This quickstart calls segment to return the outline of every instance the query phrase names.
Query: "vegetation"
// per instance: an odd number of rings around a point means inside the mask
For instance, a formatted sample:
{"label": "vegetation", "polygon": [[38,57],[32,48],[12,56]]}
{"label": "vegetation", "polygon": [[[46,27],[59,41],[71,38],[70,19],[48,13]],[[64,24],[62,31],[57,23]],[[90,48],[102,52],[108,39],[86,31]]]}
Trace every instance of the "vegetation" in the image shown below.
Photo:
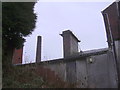
{"label": "vegetation", "polygon": [[[21,48],[23,45],[25,41],[24,37],[31,34],[35,27],[36,18],[36,14],[33,11],[33,7],[34,9],[35,2],[3,2],[2,5],[2,65],[3,83],[3,87],[20,87],[16,84],[22,85],[23,87],[27,87],[28,85],[28,83],[27,82],[24,86],[23,83],[24,85],[23,81],[22,83],[17,80],[17,77],[20,77],[20,74],[26,75],[23,68],[19,69],[21,68],[14,68],[14,66],[12,66],[12,62],[13,50],[16,48]],[[26,72],[34,76],[31,72]],[[23,70],[23,72],[18,72],[19,70]],[[1,35],[1,27],[0,29],[0,37]],[[22,76],[21,79],[22,81]],[[1,13],[0,15],[1,16]],[[1,21],[1,18],[0,19]]]}
{"label": "vegetation", "polygon": [[6,47],[6,45],[10,45],[12,48],[16,48],[16,47],[18,48],[22,46],[25,40],[23,37],[25,37],[30,34],[31,34],[34,28],[35,28],[36,16],[33,11],[34,5],[36,3],[32,2],[8,2],[10,3],[6,2],[3,2],[2,5],[2,16],[3,14],[2,21],[3,19],[2,23],[3,27],[2,25],[3,33],[3,41],[5,41],[5,43],[3,43]]}
{"label": "vegetation", "polygon": [[[24,37],[32,33],[33,29],[35,28],[36,16],[33,11],[34,6],[35,2],[3,2],[2,5],[2,59],[3,75],[3,81],[7,78],[11,77],[13,76],[9,75],[11,72],[7,69],[10,68],[11,68],[12,71],[12,60],[13,52],[14,48],[18,48],[22,47],[25,41]],[[6,72],[7,72],[9,73],[8,76]],[[4,82],[3,83],[4,85]]]}
{"label": "vegetation", "polygon": [[[21,48],[23,45],[25,41],[24,37],[26,37],[26,36],[31,34],[35,27],[36,18],[36,14],[33,11],[33,7],[34,9],[35,2],[3,2],[2,5],[2,45],[3,51],[2,49],[3,59],[3,63],[7,61],[7,62],[11,63],[12,56],[14,48]],[[3,57],[9,57],[8,62],[6,58]]]}
{"label": "vegetation", "polygon": [[4,80],[3,78],[3,88],[69,88],[67,87],[72,88],[76,87],[75,86],[74,84],[70,84],[63,81],[54,74],[52,73],[53,74],[51,77],[50,73],[53,72],[49,70],[40,66],[41,65],[34,65],[36,64],[32,65],[31,64],[27,65],[13,66],[9,67],[6,71],[4,71],[5,74],[3,76]]}
{"label": "vegetation", "polygon": [[42,78],[37,74],[33,71],[30,70],[29,67],[21,67],[17,66],[13,66],[7,70],[7,73],[6,71],[3,77],[4,78],[3,81],[3,88],[40,88],[46,83],[42,80],[44,79]]}

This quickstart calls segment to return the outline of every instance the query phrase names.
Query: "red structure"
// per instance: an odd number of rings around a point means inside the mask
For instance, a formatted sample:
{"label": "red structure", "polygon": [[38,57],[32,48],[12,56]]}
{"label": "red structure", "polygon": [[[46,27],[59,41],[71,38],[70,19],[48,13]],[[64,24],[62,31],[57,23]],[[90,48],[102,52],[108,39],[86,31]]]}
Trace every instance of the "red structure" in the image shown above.
{"label": "red structure", "polygon": [[12,63],[15,64],[22,64],[22,60],[23,48],[19,48],[21,49],[15,49],[13,55]]}

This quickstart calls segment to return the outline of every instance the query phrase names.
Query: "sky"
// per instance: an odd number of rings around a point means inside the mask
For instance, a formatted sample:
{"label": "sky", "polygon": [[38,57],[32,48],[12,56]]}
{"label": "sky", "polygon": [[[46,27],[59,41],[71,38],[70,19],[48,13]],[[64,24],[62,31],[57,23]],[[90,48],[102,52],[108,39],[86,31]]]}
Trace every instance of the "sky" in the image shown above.
{"label": "sky", "polygon": [[63,58],[63,39],[59,34],[66,30],[71,30],[77,37],[77,38],[82,41],[79,44],[79,49],[81,49],[83,51],[95,49],[106,48],[107,46],[107,41],[104,23],[103,18],[101,11],[102,11],[112,3],[110,2],[41,2],[39,1],[35,4],[34,11],[37,15],[36,28],[35,28],[33,33],[24,39],[26,39],[23,50],[23,64],[26,63],[30,63],[35,62],[36,55],[37,37],[38,36],[42,36],[42,61],[55,59],[59,58]]}

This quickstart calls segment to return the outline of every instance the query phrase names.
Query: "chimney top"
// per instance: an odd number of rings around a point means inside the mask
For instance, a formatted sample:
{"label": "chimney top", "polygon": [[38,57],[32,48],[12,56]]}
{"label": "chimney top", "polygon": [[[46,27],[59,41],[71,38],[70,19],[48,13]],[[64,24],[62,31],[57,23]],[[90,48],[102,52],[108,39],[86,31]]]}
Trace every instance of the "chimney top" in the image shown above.
{"label": "chimney top", "polygon": [[79,40],[78,39],[74,34],[73,34],[71,30],[65,30],[67,31],[63,31],[62,35],[61,33],[60,35],[63,37],[64,34],[63,33],[68,33],[70,33],[78,42],[82,42]]}

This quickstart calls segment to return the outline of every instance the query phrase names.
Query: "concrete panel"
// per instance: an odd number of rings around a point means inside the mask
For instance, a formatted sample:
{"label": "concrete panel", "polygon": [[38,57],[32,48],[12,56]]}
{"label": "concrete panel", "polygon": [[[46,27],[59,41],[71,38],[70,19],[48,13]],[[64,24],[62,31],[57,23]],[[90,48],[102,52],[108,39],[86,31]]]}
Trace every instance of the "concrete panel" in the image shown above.
{"label": "concrete panel", "polygon": [[64,63],[48,63],[50,64],[46,64],[42,65],[46,68],[50,68],[53,72],[54,70],[56,74],[60,76],[59,77],[65,81],[66,81],[66,64]]}
{"label": "concrete panel", "polygon": [[104,54],[95,56],[92,56],[87,59],[87,63],[88,77],[88,85],[89,83],[88,87],[91,88],[117,88],[116,76],[115,72],[116,74],[116,66],[115,68],[112,54],[108,53]]}
{"label": "concrete panel", "polygon": [[71,42],[70,40],[71,44],[70,42],[71,46],[70,44],[71,48],[70,46],[71,55],[79,54],[78,53],[78,42],[71,34],[70,38]]}
{"label": "concrete panel", "polygon": [[118,76],[117,71],[116,62],[112,52],[110,50],[107,54],[108,64],[109,76],[110,82],[109,83],[111,88],[117,88],[118,86]]}
{"label": "concrete panel", "polygon": [[120,40],[116,41],[115,42],[115,48],[117,59],[117,64],[118,70],[119,82],[119,88],[120,86]]}
{"label": "concrete panel", "polygon": [[76,84],[78,88],[117,88],[118,86],[118,79],[116,65],[115,59],[113,55],[112,50],[106,50],[108,51],[103,54],[98,53],[100,52],[95,52],[99,54],[96,55],[95,53],[95,55],[91,54],[88,56],[83,57],[79,57],[77,61],[76,59],[71,60],[71,59],[67,61],[63,60],[65,61],[48,62],[44,62],[40,65],[42,65],[46,68],[48,68],[55,72],[56,72],[57,76],[58,74],[60,78],[65,81]]}
{"label": "concrete panel", "polygon": [[116,41],[115,42],[115,46],[117,58],[119,66],[120,69],[120,40]]}
{"label": "concrete panel", "polygon": [[109,88],[110,86],[109,81],[110,83],[109,76],[108,67],[107,54],[102,54],[104,55],[92,56],[88,58],[87,59],[87,63],[88,77],[88,85],[89,83],[88,87],[91,88]]}
{"label": "concrete panel", "polygon": [[87,88],[88,86],[87,78],[88,80],[87,75],[87,71],[86,62],[86,58],[82,60],[77,60],[76,63],[76,68],[77,82],[77,88]]}
{"label": "concrete panel", "polygon": [[69,61],[71,62],[67,62],[66,65],[66,78],[67,82],[72,83],[76,83],[76,61]]}

